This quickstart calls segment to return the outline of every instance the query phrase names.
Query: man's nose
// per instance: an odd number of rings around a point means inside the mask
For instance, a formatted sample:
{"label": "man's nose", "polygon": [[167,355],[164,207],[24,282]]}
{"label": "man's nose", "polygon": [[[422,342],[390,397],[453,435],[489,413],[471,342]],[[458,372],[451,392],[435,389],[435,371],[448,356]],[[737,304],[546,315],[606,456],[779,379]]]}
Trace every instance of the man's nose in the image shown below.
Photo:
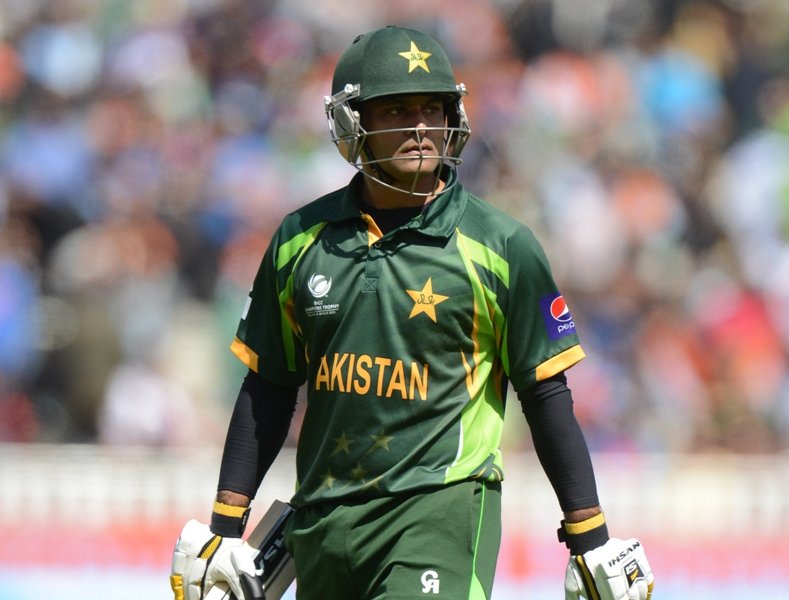
{"label": "man's nose", "polygon": [[420,111],[415,115],[414,122],[414,128],[420,136],[424,136],[428,130],[429,124],[428,126],[429,120],[425,114]]}

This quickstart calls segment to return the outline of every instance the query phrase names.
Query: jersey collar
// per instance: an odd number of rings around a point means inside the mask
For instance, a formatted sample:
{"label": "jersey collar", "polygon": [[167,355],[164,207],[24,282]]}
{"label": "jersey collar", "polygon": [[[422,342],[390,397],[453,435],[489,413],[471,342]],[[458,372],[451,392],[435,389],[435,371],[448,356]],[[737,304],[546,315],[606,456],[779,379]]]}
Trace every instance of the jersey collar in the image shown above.
{"label": "jersey collar", "polygon": [[456,170],[445,168],[445,174],[448,190],[442,193],[431,202],[425,210],[406,227],[416,230],[425,235],[440,238],[448,238],[452,236],[465,210],[468,199],[468,193],[457,178]]}
{"label": "jersey collar", "polygon": [[[458,224],[467,204],[468,194],[460,182],[456,181],[457,175],[454,169],[446,169],[446,180],[449,188],[447,192],[439,194],[428,206],[429,207],[403,228],[415,230],[424,235],[441,238],[447,238],[452,235]],[[359,187],[364,176],[357,173],[343,191],[336,205],[336,209],[326,218],[330,222],[338,222],[350,219],[360,219],[359,201]]]}

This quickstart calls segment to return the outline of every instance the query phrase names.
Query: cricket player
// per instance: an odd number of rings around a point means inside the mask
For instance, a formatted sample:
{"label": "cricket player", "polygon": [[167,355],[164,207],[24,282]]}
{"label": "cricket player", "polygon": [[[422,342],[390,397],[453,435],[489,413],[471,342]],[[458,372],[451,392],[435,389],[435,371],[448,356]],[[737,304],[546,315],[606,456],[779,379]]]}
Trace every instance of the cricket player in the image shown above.
{"label": "cricket player", "polygon": [[199,600],[212,585],[224,580],[240,600],[262,597],[254,582],[253,550],[242,540],[249,506],[286,437],[300,386],[306,385],[308,401],[298,443],[293,517],[288,521],[284,541],[295,562],[298,600],[353,600],[435,598],[479,600],[491,598],[501,533],[502,458],[500,449],[507,388],[512,385],[528,423],[538,457],[556,493],[561,515],[558,538],[570,549],[565,579],[566,598],[648,599],[654,578],[639,540],[609,538],[587,446],[576,419],[564,372],[584,357],[571,312],[556,285],[543,249],[528,228],[469,192],[459,180],[456,167],[471,132],[463,104],[466,87],[457,83],[446,53],[435,40],[419,31],[389,26],[358,36],[339,59],[325,106],[331,137],[343,158],[359,170],[348,185],[308,204],[284,218],[266,251],[242,314],[232,351],[248,368],[230,420],[210,525],[190,520],[175,546],[171,582],[177,600]]}

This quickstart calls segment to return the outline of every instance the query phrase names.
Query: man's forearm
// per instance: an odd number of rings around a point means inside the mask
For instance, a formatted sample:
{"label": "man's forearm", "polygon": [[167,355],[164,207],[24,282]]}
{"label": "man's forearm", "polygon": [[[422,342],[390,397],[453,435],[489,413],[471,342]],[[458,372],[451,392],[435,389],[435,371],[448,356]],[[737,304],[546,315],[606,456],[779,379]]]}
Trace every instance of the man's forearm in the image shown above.
{"label": "man's forearm", "polygon": [[290,422],[296,403],[296,389],[279,386],[263,379],[250,369],[242,384],[229,425],[220,468],[218,490],[211,517],[210,529],[213,533],[226,537],[242,537],[250,511],[249,507],[264,475],[275,459],[287,435]]}
{"label": "man's forearm", "polygon": [[221,492],[231,490],[250,499],[254,497],[265,474],[277,456],[287,436],[290,424],[296,405],[297,389],[278,385],[264,379],[250,369],[242,384],[228,428],[221,464],[217,489]]}
{"label": "man's forearm", "polygon": [[239,493],[227,490],[221,490],[217,492],[216,501],[230,506],[247,507],[251,504],[251,499],[249,496]]}
{"label": "man's forearm", "polygon": [[577,523],[593,517],[601,513],[603,511],[599,505],[597,506],[576,510],[566,511],[564,513],[564,518],[567,523]]}
{"label": "man's forearm", "polygon": [[593,468],[587,446],[582,432],[573,413],[573,402],[563,374],[559,374],[549,379],[539,382],[532,387],[517,393],[530,428],[537,456],[556,493],[567,522],[584,520],[584,515],[592,516],[600,511]]}

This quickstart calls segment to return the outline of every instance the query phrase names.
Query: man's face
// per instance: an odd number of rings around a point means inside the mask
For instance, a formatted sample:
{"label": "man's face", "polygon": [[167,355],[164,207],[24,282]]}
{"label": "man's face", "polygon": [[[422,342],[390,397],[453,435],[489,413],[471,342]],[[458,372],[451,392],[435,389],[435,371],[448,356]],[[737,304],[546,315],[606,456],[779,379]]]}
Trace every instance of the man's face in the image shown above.
{"label": "man's face", "polygon": [[[444,148],[444,129],[431,130],[427,128],[445,128],[444,99],[433,95],[402,95],[382,98],[363,103],[360,110],[362,124],[367,132],[366,149],[372,156],[366,157],[373,160],[394,159],[378,164],[380,168],[394,179],[394,185],[408,189],[412,187],[416,178],[424,178],[428,186],[435,182],[434,174],[440,163]],[[374,132],[393,129],[406,130],[381,133]]]}

